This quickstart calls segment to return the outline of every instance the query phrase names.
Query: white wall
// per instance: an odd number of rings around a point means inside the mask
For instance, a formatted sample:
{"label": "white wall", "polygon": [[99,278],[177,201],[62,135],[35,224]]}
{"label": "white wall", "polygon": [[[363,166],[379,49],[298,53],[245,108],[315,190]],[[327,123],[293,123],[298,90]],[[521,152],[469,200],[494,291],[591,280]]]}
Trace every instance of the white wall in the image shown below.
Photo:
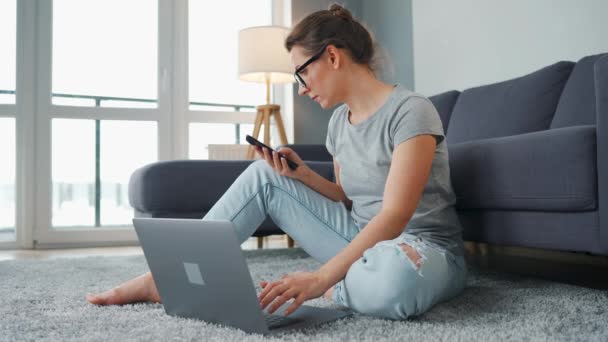
{"label": "white wall", "polygon": [[411,0],[393,0],[369,1],[361,0],[361,18],[364,23],[372,33],[380,48],[379,54],[382,67],[379,71],[378,77],[383,80],[390,83],[399,83],[408,88],[412,89],[414,85],[413,64],[412,23],[412,13]]}
{"label": "white wall", "polygon": [[461,0],[457,1],[437,0],[412,0],[413,16],[414,74],[415,90],[428,96],[452,89],[462,90],[471,87],[504,80],[520,76],[560,60],[576,61],[584,56],[608,51],[608,1],[602,0]]}
{"label": "white wall", "polygon": [[[332,112],[328,110],[324,110],[316,103],[312,101],[306,96],[303,97],[298,95],[298,85],[294,83],[293,88],[294,132],[294,143],[299,144],[324,144],[327,131],[328,122]],[[292,21],[294,25],[307,15],[315,11],[327,9],[332,0],[293,0],[291,5],[292,13]]]}

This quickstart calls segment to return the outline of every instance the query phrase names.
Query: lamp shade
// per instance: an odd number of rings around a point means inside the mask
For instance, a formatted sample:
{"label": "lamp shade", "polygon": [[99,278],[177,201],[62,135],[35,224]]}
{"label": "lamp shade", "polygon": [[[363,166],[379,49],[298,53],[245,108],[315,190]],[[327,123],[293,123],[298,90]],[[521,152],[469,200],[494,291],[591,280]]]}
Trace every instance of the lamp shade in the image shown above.
{"label": "lamp shade", "polygon": [[238,36],[238,69],[239,79],[245,81],[264,83],[268,81],[271,83],[292,83],[295,81],[293,75],[293,67],[290,62],[289,55],[284,46],[284,41],[288,33],[288,29],[280,26],[258,26],[256,27],[251,27],[240,30]]}

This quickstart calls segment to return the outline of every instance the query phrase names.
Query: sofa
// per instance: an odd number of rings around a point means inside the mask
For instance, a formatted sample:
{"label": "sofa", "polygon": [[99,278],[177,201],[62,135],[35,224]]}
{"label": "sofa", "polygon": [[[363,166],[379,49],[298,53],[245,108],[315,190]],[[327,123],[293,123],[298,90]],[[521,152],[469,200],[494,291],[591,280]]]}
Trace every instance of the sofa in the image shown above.
{"label": "sofa", "polygon": [[[550,65],[518,78],[458,91],[450,91],[429,97],[437,109],[445,131],[450,158],[451,179],[457,199],[457,211],[464,229],[463,236],[466,241],[481,242],[495,245],[525,247],[608,255],[608,53],[584,57],[577,62],[563,61]],[[235,179],[252,161],[177,160],[153,163],[134,171],[129,184],[129,199],[138,217],[202,218]],[[327,179],[334,180],[331,157],[323,145],[297,145],[290,145],[308,165]],[[253,236],[263,236],[283,233],[268,217]]]}

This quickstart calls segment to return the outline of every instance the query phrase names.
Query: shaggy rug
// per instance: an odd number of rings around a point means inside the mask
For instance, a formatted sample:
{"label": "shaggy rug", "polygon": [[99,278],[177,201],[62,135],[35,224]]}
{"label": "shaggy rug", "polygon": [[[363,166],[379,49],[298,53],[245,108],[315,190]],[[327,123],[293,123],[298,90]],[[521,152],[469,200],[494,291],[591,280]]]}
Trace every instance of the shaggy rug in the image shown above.
{"label": "shaggy rug", "polygon": [[[462,295],[446,303],[438,305],[422,316],[404,321],[392,321],[356,314],[349,318],[316,327],[269,337],[247,334],[240,330],[195,320],[172,317],[165,314],[162,305],[145,303],[121,306],[101,307],[88,304],[84,299],[85,294],[109,288],[148,270],[143,256],[67,258],[63,259],[0,261],[0,341],[140,341],[161,340],[184,341],[252,341],[271,340],[302,341],[347,341],[354,340],[377,341],[390,340],[413,341],[575,341],[608,341],[608,292],[534,278],[496,272],[471,267],[467,287]],[[320,265],[298,248],[284,249],[244,251],[254,280],[275,279],[288,272],[299,270],[314,270]],[[320,298],[306,304],[326,307],[335,307],[330,301]]]}

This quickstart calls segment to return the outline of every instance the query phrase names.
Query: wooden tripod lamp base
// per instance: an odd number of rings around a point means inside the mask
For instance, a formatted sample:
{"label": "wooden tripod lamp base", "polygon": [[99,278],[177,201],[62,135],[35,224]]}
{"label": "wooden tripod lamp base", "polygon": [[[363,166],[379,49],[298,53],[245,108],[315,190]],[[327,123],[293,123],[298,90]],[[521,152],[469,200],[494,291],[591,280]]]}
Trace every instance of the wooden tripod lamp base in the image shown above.
{"label": "wooden tripod lamp base", "polygon": [[[259,140],[258,138],[262,124],[264,125],[264,137],[262,142],[270,147],[270,117],[274,116],[282,146],[288,143],[280,111],[280,105],[268,104],[264,105],[257,106],[257,114],[255,120],[254,128],[252,136]],[[253,159],[254,155],[254,146],[250,144],[247,155],[247,159]],[[286,235],[287,239],[287,244],[289,248],[294,247],[294,241],[290,236]],[[258,237],[257,242],[258,248],[263,248],[263,237]]]}
{"label": "wooden tripod lamp base", "polygon": [[[257,114],[255,119],[254,128],[252,136],[257,139],[262,141],[266,145],[270,146],[270,117],[274,116],[282,146],[283,145],[287,144],[287,139],[280,111],[280,105],[269,104],[257,106]],[[253,159],[254,155],[254,146],[250,144],[247,155],[247,159]],[[264,140],[258,139],[262,123],[264,126]]]}

